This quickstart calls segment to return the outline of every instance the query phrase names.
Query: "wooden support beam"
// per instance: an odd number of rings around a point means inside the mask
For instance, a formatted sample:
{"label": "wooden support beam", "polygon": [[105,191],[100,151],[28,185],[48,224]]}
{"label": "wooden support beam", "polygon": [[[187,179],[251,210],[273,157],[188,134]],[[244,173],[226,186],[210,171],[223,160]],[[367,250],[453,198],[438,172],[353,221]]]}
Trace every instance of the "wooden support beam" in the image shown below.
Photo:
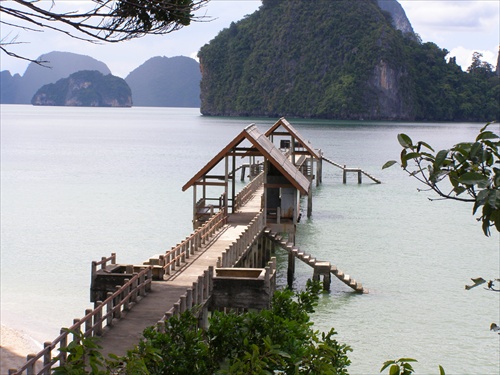
{"label": "wooden support beam", "polygon": [[202,182],[197,182],[193,185],[208,186],[226,186],[226,182],[212,182],[204,181]]}
{"label": "wooden support beam", "polygon": [[292,188],[295,187],[291,184],[273,184],[265,183],[264,186],[266,188]]}

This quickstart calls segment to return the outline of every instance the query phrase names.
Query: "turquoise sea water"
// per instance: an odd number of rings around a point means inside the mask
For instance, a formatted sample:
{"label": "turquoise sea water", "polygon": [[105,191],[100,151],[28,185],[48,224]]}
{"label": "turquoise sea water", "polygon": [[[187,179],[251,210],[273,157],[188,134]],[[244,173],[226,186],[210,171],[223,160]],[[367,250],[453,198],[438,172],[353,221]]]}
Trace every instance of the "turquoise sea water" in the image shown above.
{"label": "turquoise sea water", "polygon": [[[68,326],[89,307],[90,262],[116,251],[119,263],[138,263],[169,248],[191,232],[191,193],[180,188],[210,159],[247,125],[255,122],[263,131],[278,119],[226,118],[201,117],[197,109],[153,108],[134,108],[126,109],[13,106],[2,105],[1,114],[1,322],[28,332],[40,342],[53,340],[61,327]],[[331,292],[323,294],[313,320],[318,330],[326,330],[335,326],[340,340],[352,346],[350,374],[376,374],[385,360],[412,356],[420,361],[413,367],[421,374],[437,374],[440,363],[448,374],[499,374],[500,336],[489,331],[490,322],[500,322],[500,295],[483,289],[463,290],[472,277],[496,278],[500,276],[499,241],[498,233],[486,239],[471,213],[471,207],[457,202],[429,201],[430,193],[417,192],[418,184],[397,167],[382,171],[381,167],[388,159],[397,159],[400,148],[395,136],[403,131],[416,140],[425,140],[438,148],[447,148],[460,141],[472,139],[483,124],[351,122],[287,119],[317,148],[321,148],[327,157],[350,167],[360,167],[382,180],[384,184],[376,185],[366,179],[358,186],[355,174],[343,186],[341,171],[325,163],[323,184],[314,190],[313,216],[299,224],[297,240],[299,246],[319,259],[330,261],[362,283],[371,292],[366,295],[354,295],[340,282],[333,280]],[[312,274],[310,268],[297,263],[295,287],[301,288]],[[282,267],[286,267],[283,254],[277,251]]]}

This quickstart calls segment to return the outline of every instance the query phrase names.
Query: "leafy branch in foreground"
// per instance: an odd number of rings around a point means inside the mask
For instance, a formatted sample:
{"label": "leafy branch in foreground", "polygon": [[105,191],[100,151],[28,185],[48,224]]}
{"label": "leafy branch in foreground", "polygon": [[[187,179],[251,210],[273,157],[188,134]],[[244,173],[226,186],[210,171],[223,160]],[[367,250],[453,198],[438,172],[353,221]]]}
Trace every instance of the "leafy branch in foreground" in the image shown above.
{"label": "leafy branch in foreground", "polygon": [[[482,208],[482,212],[477,220],[482,222],[482,228],[485,235],[490,236],[490,227],[495,227],[500,233],[500,136],[487,128],[492,124],[488,123],[480,131],[474,142],[464,142],[457,144],[450,149],[441,150],[436,153],[428,143],[421,141],[414,143],[407,134],[398,134],[398,141],[403,148],[400,159],[402,169],[433,191],[442,199],[450,199],[465,202],[473,203],[473,216]],[[387,168],[399,162],[392,160],[385,163],[382,169]],[[450,184],[444,183],[446,179]]]}
{"label": "leafy branch in foreground", "polygon": [[[196,20],[204,17],[196,17],[193,13],[203,7],[210,0],[137,0],[133,1],[125,0],[94,0],[73,5],[70,11],[65,8],[58,7],[55,1],[46,2],[27,0],[14,0],[8,2],[4,1],[0,2],[1,24],[20,30],[35,32],[40,32],[47,29],[59,32],[73,38],[91,42],[118,42],[150,35],[162,35],[178,30]],[[15,42],[16,35],[9,41],[4,38],[0,39],[0,50],[11,56],[40,64],[44,62],[20,56],[9,50]]]}
{"label": "leafy branch in foreground", "polygon": [[[412,375],[415,371],[410,363],[417,362],[417,360],[410,358],[401,358],[397,360],[392,360],[386,361],[380,371],[381,372],[388,368],[389,368],[389,375]],[[445,371],[441,365],[439,365],[440,375],[445,375]]]}

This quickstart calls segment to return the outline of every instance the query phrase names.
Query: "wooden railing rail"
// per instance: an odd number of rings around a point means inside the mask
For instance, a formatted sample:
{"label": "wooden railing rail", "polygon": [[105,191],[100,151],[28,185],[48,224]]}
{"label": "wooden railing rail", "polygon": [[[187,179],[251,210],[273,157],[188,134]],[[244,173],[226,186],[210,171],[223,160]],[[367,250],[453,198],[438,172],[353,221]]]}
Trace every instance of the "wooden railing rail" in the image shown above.
{"label": "wooden railing rail", "polygon": [[165,321],[174,316],[178,316],[184,312],[191,309],[196,306],[202,306],[209,298],[213,289],[213,281],[214,267],[209,265],[209,268],[203,272],[203,274],[199,276],[197,281],[193,282],[192,287],[187,289],[185,294],[181,296],[179,300],[174,305],[157,323],[157,329],[162,332],[164,332],[164,327]]}
{"label": "wooden railing rail", "polygon": [[[63,365],[66,360],[66,354],[60,350],[66,348],[70,342],[79,341],[80,337],[79,332],[85,337],[90,337],[102,335],[104,328],[112,326],[114,319],[120,319],[123,311],[129,310],[133,304],[138,302],[138,296],[144,297],[151,288],[152,276],[152,267],[147,267],[140,272],[136,274],[122,286],[117,286],[117,290],[113,293],[109,292],[107,298],[103,301],[96,301],[94,309],[85,309],[85,316],[81,319],[75,319],[72,326],[68,328],[62,328],[58,337],[53,342],[44,342],[44,349],[37,354],[28,354],[26,364],[18,369],[10,369],[8,375],[34,374],[41,375],[46,375],[50,374],[53,366],[59,362],[59,365]],[[35,367],[40,359],[44,361],[41,369],[37,371]],[[59,350],[59,354],[55,355],[52,354],[55,349]],[[73,336],[69,340],[68,336]]]}
{"label": "wooden railing rail", "polygon": [[115,265],[116,263],[116,253],[111,253],[111,257],[102,257],[100,261],[92,261],[91,272],[92,280],[96,273],[99,265],[101,270],[106,269],[108,265],[108,261],[110,265]]}
{"label": "wooden railing rail", "polygon": [[249,201],[252,196],[263,183],[264,179],[264,173],[262,172],[258,175],[249,183],[235,196],[233,204],[233,212],[238,211],[243,205]]}
{"label": "wooden railing rail", "polygon": [[176,267],[180,267],[182,263],[185,263],[187,259],[202,247],[202,245],[206,244],[211,237],[227,223],[227,215],[224,209],[211,218],[183,241],[170,249],[163,256],[163,265],[164,273],[168,275],[175,271]]}
{"label": "wooden railing rail", "polygon": [[217,265],[220,268],[233,267],[244,254],[249,247],[259,235],[265,227],[265,221],[264,212],[260,211],[251,221],[249,225],[243,233],[239,236],[237,240],[230,245],[227,250],[223,251],[221,256],[218,260]]}

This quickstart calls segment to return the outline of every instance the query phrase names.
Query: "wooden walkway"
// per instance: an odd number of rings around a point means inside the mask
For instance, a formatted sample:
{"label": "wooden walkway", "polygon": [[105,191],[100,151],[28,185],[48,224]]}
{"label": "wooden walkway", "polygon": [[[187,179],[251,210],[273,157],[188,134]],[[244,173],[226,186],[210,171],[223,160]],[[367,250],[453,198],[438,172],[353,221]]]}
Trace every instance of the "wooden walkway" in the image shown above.
{"label": "wooden walkway", "polygon": [[361,185],[362,180],[361,175],[363,174],[378,184],[381,184],[381,181],[365,171],[359,168],[348,168],[344,165],[343,167],[341,164],[334,162],[334,161],[323,156],[322,159],[327,162],[343,170],[343,182],[345,185],[347,177],[347,172],[353,172],[358,174],[358,183],[360,183]]}
{"label": "wooden walkway", "polygon": [[314,269],[317,276],[329,274],[330,273],[346,285],[358,293],[368,293],[368,290],[359,282],[342,271],[336,266],[327,261],[320,261],[304,251],[283,239],[282,236],[274,232],[266,231],[266,235],[277,245],[284,249],[290,254]]}
{"label": "wooden walkway", "polygon": [[227,223],[202,250],[193,255],[172,275],[166,281],[153,281],[151,289],[148,296],[144,298],[115,323],[111,329],[105,331],[99,342],[103,349],[102,353],[106,356],[111,353],[121,356],[134,347],[139,341],[145,328],[156,325],[162,318],[186,292],[210,266],[216,267],[218,258],[246,229],[252,220],[261,209],[261,201],[264,187],[260,187],[250,200],[236,213],[230,214]]}

